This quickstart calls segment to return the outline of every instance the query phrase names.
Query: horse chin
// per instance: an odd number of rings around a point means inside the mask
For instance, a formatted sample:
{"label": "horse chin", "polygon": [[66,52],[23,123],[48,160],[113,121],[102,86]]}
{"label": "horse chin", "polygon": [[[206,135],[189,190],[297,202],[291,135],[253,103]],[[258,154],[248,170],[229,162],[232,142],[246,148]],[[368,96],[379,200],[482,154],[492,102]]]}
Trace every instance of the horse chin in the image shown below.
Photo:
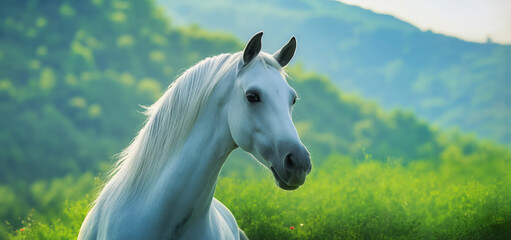
{"label": "horse chin", "polygon": [[300,187],[300,185],[296,186],[291,186],[286,183],[285,182],[278,174],[272,166],[270,169],[274,176],[275,184],[280,188],[284,190],[294,190]]}

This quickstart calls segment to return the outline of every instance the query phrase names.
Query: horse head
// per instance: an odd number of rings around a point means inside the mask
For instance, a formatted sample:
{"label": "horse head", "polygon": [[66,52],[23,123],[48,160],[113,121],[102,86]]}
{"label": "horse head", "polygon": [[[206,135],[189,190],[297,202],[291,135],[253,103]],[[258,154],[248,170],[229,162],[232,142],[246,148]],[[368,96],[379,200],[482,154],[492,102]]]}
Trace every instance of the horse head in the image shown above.
{"label": "horse head", "polygon": [[252,37],[243,52],[239,73],[236,78],[233,91],[228,104],[228,120],[232,138],[237,146],[254,156],[256,160],[269,169],[273,174],[276,185],[285,190],[294,190],[303,184],[312,167],[308,150],[300,140],[296,129],[292,121],[292,110],[297,98],[296,91],[285,81],[285,73],[280,69],[287,65],[293,56],[296,48],[296,41],[294,37],[279,50],[272,55],[261,51],[261,43],[262,31]]}

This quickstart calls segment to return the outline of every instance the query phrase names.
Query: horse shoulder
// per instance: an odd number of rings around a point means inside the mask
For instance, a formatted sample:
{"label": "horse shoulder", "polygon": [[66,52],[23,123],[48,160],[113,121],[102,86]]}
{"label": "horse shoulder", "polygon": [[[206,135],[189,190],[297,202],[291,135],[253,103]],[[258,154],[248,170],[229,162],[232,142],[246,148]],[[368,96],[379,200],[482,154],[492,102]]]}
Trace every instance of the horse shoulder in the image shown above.
{"label": "horse shoulder", "polygon": [[[148,222],[146,218],[137,214],[134,205],[130,208],[125,207],[121,210],[117,209],[117,211],[111,212],[106,209],[101,205],[95,205],[88,213],[82,225],[78,238],[80,240],[105,239],[156,239],[160,236],[157,231],[151,231]],[[107,217],[106,217],[102,214],[107,214]]]}

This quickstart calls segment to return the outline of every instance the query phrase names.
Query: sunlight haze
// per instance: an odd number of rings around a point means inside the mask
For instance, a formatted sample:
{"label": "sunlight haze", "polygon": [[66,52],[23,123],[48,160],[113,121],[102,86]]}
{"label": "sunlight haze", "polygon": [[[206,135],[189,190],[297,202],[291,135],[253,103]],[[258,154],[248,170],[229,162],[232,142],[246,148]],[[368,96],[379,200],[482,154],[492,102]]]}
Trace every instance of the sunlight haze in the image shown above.
{"label": "sunlight haze", "polygon": [[397,18],[410,23],[414,25],[423,31],[430,30],[434,32],[457,37],[469,41],[486,42],[489,37],[492,42],[507,44],[511,43],[511,1],[503,0],[444,0],[418,1],[396,0],[389,0],[385,1],[377,0],[337,0],[344,3],[355,5],[380,13],[393,15]]}

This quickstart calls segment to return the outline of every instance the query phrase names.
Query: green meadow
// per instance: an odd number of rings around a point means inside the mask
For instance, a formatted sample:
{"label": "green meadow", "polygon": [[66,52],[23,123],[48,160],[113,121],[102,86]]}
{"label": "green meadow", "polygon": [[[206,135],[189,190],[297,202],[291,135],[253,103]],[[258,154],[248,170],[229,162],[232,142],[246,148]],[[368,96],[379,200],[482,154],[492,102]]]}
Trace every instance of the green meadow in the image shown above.
{"label": "green meadow", "polygon": [[[363,163],[357,162],[346,156],[334,155],[328,158],[319,169],[316,169],[305,185],[295,191],[282,191],[273,184],[271,174],[263,174],[259,177],[243,178],[233,176],[221,177],[215,196],[226,205],[236,217],[239,225],[251,239],[505,239],[511,235],[511,177],[506,170],[510,168],[510,154],[501,159],[495,159],[483,164],[476,163],[464,165],[453,164],[461,156],[451,155],[441,164],[435,166],[427,162],[418,162],[405,166],[391,161],[385,162],[373,160],[368,157]],[[43,221],[30,217],[24,220],[22,229],[10,230],[8,237],[12,239],[71,239],[77,236],[81,223],[87,212],[91,197],[84,200],[66,203],[60,215],[50,221]],[[485,168],[476,175],[470,174],[472,168]]]}
{"label": "green meadow", "polygon": [[[144,120],[142,105],[152,104],[178,75],[204,58],[221,53],[242,51],[245,40],[228,33],[209,31],[197,25],[177,26],[154,1],[95,0],[87,1],[22,1],[8,0],[0,14],[0,239],[76,239],[80,226],[118,153],[129,144]],[[284,191],[274,185],[272,174],[240,151],[233,153],[222,170],[215,196],[230,209],[250,239],[509,239],[511,235],[511,150],[508,144],[483,140],[470,133],[434,126],[411,111],[400,109],[385,109],[378,103],[344,91],[334,83],[343,79],[334,79],[307,67],[301,62],[292,62],[288,69],[290,85],[296,89],[300,98],[293,112],[293,118],[301,138],[312,154],[313,170],[303,186],[294,191]],[[453,119],[464,119],[463,111],[450,111]],[[470,114],[484,122],[489,112]],[[484,69],[484,63],[470,70]],[[422,73],[428,79],[435,76]],[[486,64],[501,60],[494,58]]]}

